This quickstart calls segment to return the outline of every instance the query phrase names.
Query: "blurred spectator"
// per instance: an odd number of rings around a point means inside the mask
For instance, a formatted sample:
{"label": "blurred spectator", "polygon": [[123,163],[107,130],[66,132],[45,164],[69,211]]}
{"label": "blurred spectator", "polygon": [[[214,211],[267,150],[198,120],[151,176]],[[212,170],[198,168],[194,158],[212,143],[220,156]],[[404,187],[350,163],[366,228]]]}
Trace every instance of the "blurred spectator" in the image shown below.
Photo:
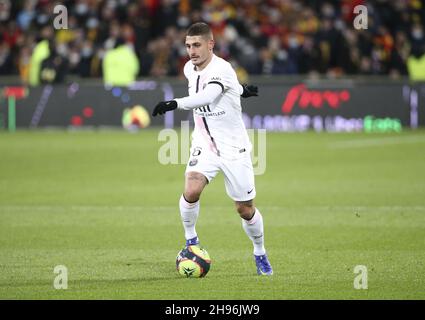
{"label": "blurred spectator", "polygon": [[[51,25],[54,18],[53,9],[56,4],[64,4],[68,9],[69,30],[54,30],[58,55],[68,59],[69,64],[68,73],[84,77],[102,77],[102,65],[105,53],[111,50],[117,38],[122,37],[129,48],[133,49],[140,66],[140,75],[154,77],[181,75],[183,66],[187,58],[184,43],[185,29],[194,22],[202,20],[210,24],[214,32],[217,54],[236,63],[239,68],[250,74],[320,74],[333,76],[362,74],[367,75],[389,75],[395,77],[407,74],[407,57],[422,55],[425,42],[425,0],[329,0],[323,1],[301,0],[234,0],[230,1],[218,0],[195,1],[191,0],[69,0],[65,1],[31,0],[10,1],[0,0],[0,44],[8,46],[1,49],[3,64],[7,56],[12,66],[0,69],[0,74],[25,73],[28,67],[25,61],[29,49],[32,53],[35,65],[31,64],[31,79],[35,79],[40,52],[46,52],[46,44],[42,42],[35,43],[34,39],[40,39],[46,26]],[[354,7],[362,4],[368,8],[368,29],[358,30],[353,28]]]}
{"label": "blurred spectator", "polygon": [[36,86],[40,84],[40,73],[41,65],[42,61],[46,59],[50,55],[49,46],[49,41],[52,41],[53,35],[53,31],[51,27],[45,26],[41,32],[41,36],[40,40],[36,45],[32,53],[30,62],[29,79],[29,84],[32,86]]}
{"label": "blurred spectator", "polygon": [[3,41],[4,41],[8,44],[9,48],[14,48],[21,40],[21,36],[22,34],[16,23],[14,21],[9,23],[3,31],[2,34]]}
{"label": "blurred spectator", "polygon": [[407,66],[408,70],[410,79],[414,81],[425,81],[425,47],[421,47],[423,48],[416,48],[416,49],[411,56],[410,55],[408,59]]}
{"label": "blurred spectator", "polygon": [[31,55],[31,49],[28,47],[24,46],[20,52],[18,59],[18,67],[20,78],[23,84],[28,84],[29,82],[30,65]]}
{"label": "blurred spectator", "polygon": [[104,83],[108,85],[119,86],[127,86],[135,81],[139,71],[139,63],[137,57],[134,52],[125,42],[123,38],[118,37],[113,48],[107,51],[103,60],[103,67]]}
{"label": "blurred spectator", "polygon": [[0,74],[4,74],[7,75],[12,74],[13,70],[12,57],[10,47],[4,42],[3,41],[0,45]]}
{"label": "blurred spectator", "polygon": [[23,5],[23,7],[21,11],[19,11],[17,18],[17,22],[20,29],[25,32],[26,31],[30,28],[32,22],[35,16],[35,7],[36,1],[32,0],[26,0]]}
{"label": "blurred spectator", "polygon": [[64,82],[67,71],[67,60],[59,54],[56,49],[56,45],[54,41],[50,39],[49,44],[49,56],[42,61],[40,69],[40,82],[44,84],[51,84],[55,83],[56,84]]}
{"label": "blurred spectator", "polygon": [[10,21],[11,9],[11,1],[9,0],[0,0],[0,21],[1,23],[5,22]]}

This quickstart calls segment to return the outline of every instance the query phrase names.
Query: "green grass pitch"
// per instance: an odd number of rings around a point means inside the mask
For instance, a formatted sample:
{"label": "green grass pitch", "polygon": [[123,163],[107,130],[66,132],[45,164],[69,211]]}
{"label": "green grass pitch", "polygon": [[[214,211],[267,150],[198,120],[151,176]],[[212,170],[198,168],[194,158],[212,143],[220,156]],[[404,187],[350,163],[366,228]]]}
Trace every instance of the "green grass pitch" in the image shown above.
{"label": "green grass pitch", "polygon": [[[252,256],[252,245],[244,233],[233,203],[226,195],[221,173],[206,189],[201,200],[201,211],[197,226],[201,242],[212,258],[212,268],[205,279],[188,279],[180,277],[175,270],[175,259],[184,242],[177,202],[183,189],[184,165],[161,165],[157,159],[159,149],[164,142],[158,142],[158,130],[148,130],[135,134],[117,131],[68,132],[64,131],[0,133],[0,299],[425,299],[425,130],[408,131],[398,134],[338,134],[320,133],[287,134],[267,133],[267,165],[265,174],[256,177],[257,196],[256,203],[264,217],[266,246],[275,274],[271,277],[257,277]],[[53,285],[56,275],[53,268],[64,264],[68,270],[68,290],[56,290]],[[368,289],[358,290],[353,287],[356,265],[367,266]]]}

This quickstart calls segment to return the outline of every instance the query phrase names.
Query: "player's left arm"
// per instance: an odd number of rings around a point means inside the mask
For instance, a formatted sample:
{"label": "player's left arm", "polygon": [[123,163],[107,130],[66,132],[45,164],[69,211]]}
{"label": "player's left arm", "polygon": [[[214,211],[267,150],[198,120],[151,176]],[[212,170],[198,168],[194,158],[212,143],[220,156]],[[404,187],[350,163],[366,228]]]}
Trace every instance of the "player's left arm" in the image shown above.
{"label": "player's left arm", "polygon": [[238,93],[241,97],[246,98],[254,96],[258,96],[258,87],[254,85],[244,84],[240,84],[237,78],[236,72],[229,63],[221,66],[215,73],[215,76],[210,77],[209,83],[216,83],[222,87],[223,93],[231,88]]}
{"label": "player's left arm", "polygon": [[246,98],[254,96],[258,96],[258,87],[253,85],[243,84],[241,84],[242,90],[242,92],[241,97]]}

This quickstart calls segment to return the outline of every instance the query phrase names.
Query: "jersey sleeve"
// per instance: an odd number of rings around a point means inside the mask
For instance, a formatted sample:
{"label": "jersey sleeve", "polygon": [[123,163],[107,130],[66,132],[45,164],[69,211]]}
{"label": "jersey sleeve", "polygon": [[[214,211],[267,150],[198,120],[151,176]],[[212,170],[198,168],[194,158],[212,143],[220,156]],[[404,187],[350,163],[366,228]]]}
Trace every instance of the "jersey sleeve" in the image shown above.
{"label": "jersey sleeve", "polygon": [[230,65],[221,65],[210,72],[206,81],[206,85],[215,84],[221,87],[221,92],[223,93],[231,89],[238,91],[241,90],[235,86],[235,83],[239,84],[237,80],[236,74]]}
{"label": "jersey sleeve", "polygon": [[187,80],[188,78],[189,80],[189,68],[190,68],[192,64],[190,60],[189,61],[188,60],[184,66],[183,71],[183,73]]}
{"label": "jersey sleeve", "polygon": [[242,95],[244,90],[242,85],[240,83],[238,87],[239,91],[238,90],[240,96],[241,95]]}
{"label": "jersey sleeve", "polygon": [[219,87],[214,85],[207,85],[205,89],[193,95],[181,98],[177,98],[173,99],[177,102],[178,109],[189,110],[199,107],[212,104],[215,99],[222,93]]}

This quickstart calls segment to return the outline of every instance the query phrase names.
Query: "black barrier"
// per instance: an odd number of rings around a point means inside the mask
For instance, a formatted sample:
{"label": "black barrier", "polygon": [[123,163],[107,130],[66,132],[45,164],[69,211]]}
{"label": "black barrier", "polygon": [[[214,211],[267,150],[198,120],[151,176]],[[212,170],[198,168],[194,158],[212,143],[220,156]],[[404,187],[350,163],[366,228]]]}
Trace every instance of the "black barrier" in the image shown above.
{"label": "black barrier", "polygon": [[[161,126],[164,122],[162,118],[151,119],[148,108],[158,101],[173,98],[173,90],[169,84],[153,81],[142,81],[129,88],[113,87],[105,87],[101,85],[82,85],[75,83],[65,86],[47,86],[29,89],[29,94],[26,98],[19,101],[16,112],[17,127],[35,128],[46,127],[79,127],[84,126],[99,127],[103,126],[112,127],[122,127],[124,119],[125,112],[130,111],[135,107],[139,107],[146,111],[142,116],[135,117],[134,124],[146,127],[153,125]],[[3,120],[8,117],[3,111]],[[170,121],[170,126],[174,125]]]}
{"label": "black barrier", "polygon": [[[344,131],[360,131],[373,132],[400,131],[404,128],[416,128],[425,125],[425,84],[412,85],[400,82],[377,83],[348,81],[334,82],[321,81],[284,83],[267,81],[259,83],[260,96],[242,100],[243,116],[247,128],[262,129],[287,132],[312,130],[337,132]],[[16,102],[16,124],[17,128],[74,127],[113,127],[142,128],[154,126],[162,126],[169,127],[180,126],[181,121],[192,121],[191,112],[178,110],[156,118],[150,116],[152,109],[158,101],[170,99],[186,95],[187,89],[184,81],[172,84],[165,81],[146,80],[137,82],[129,88],[105,87],[100,84],[83,85],[75,82],[68,85],[28,88],[26,97]],[[10,125],[9,121],[8,100],[3,97],[0,108],[0,127],[6,128]]]}
{"label": "black barrier", "polygon": [[[406,84],[392,84],[388,85],[363,83],[359,84],[308,85],[304,83],[284,84],[273,83],[260,86],[260,97],[242,100],[244,121],[247,128],[260,129],[288,132],[312,130],[336,132],[347,131],[383,132],[392,131],[398,132],[405,128],[415,128],[425,125],[425,86],[413,86]],[[175,118],[176,122],[183,120],[191,120],[190,115],[179,113]]]}

